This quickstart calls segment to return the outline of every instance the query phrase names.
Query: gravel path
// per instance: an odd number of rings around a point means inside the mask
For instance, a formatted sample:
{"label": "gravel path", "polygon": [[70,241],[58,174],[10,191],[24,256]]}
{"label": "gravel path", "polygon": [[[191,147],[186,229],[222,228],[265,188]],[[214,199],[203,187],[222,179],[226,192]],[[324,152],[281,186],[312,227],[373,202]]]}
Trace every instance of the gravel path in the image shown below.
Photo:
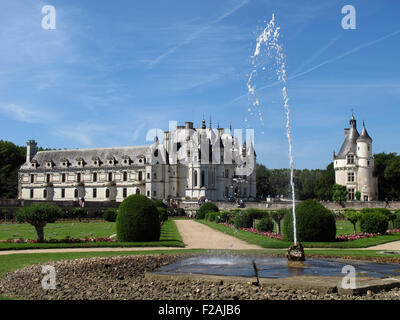
{"label": "gravel path", "polygon": [[363,249],[366,250],[391,250],[400,251],[400,241],[395,241],[391,242],[383,244],[370,247],[366,248]]}
{"label": "gravel path", "polygon": [[175,220],[178,229],[183,241],[188,249],[230,249],[234,250],[243,249],[262,249],[261,247],[256,245],[250,244],[235,237],[220,232],[193,220]]}
{"label": "gravel path", "polygon": [[[0,294],[26,299],[41,300],[118,300],[127,299],[146,300],[150,299],[155,300],[163,299],[168,300],[186,300],[199,299],[203,300],[218,299],[227,300],[234,299],[245,300],[249,299],[286,300],[361,300],[368,299],[391,300],[400,299],[400,289],[393,289],[387,292],[383,291],[376,294],[371,292],[361,296],[343,296],[336,293],[319,293],[315,290],[306,290],[290,289],[277,286],[256,286],[250,283],[228,283],[203,280],[157,280],[144,277],[145,272],[154,270],[163,265],[179,260],[180,255],[146,255],[142,256],[91,258],[61,261],[30,266],[8,273],[0,281]],[[51,265],[55,267],[56,273],[56,289],[44,290],[41,284],[43,277],[41,271],[43,265]]]}

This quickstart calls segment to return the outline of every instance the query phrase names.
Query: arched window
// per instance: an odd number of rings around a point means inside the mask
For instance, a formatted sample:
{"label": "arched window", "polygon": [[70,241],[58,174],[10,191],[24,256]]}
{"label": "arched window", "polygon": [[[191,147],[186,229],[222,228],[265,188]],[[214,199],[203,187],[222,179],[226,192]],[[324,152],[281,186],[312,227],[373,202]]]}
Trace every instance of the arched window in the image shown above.
{"label": "arched window", "polygon": [[136,190],[136,194],[140,194],[140,189],[138,187]]}
{"label": "arched window", "polygon": [[123,197],[126,198],[127,196],[127,188],[123,188]]}

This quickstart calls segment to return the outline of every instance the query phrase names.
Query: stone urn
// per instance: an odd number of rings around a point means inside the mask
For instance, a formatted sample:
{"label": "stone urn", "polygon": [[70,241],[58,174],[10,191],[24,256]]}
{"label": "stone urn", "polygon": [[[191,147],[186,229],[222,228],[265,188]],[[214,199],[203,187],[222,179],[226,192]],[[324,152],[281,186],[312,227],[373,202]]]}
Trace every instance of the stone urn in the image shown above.
{"label": "stone urn", "polygon": [[292,245],[289,247],[287,255],[288,261],[292,261],[299,262],[305,261],[305,258],[304,249],[300,242],[296,242],[296,243]]}

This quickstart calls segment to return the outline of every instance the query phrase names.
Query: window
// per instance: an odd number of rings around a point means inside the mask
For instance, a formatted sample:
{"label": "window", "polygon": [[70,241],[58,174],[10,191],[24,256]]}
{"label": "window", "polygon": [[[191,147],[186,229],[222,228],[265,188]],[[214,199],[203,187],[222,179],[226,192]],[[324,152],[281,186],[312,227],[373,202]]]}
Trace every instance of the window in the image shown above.
{"label": "window", "polygon": [[147,173],[147,179],[151,180],[150,179],[150,173]]}
{"label": "window", "polygon": [[30,176],[31,183],[34,183],[34,176],[32,173]]}
{"label": "window", "polygon": [[354,164],[354,155],[353,154],[349,154],[347,158],[347,164]]}
{"label": "window", "polygon": [[47,197],[47,191],[45,188],[43,191],[43,198],[46,199]]}
{"label": "window", "polygon": [[74,197],[77,198],[78,198],[79,194],[78,193],[78,189],[74,189]]}
{"label": "window", "polygon": [[148,198],[150,196],[150,192],[151,191],[147,190],[147,194]]}
{"label": "window", "polygon": [[140,189],[137,188],[136,190],[136,194],[140,194]]}
{"label": "window", "polygon": [[30,198],[33,198],[34,196],[34,190],[32,189],[30,189]]}
{"label": "window", "polygon": [[155,179],[157,178],[157,174],[155,172],[153,175],[154,180]]}
{"label": "window", "polygon": [[142,175],[143,175],[142,171],[139,171],[138,176],[138,180],[141,181],[142,181],[142,177],[143,179]]}
{"label": "window", "polygon": [[62,175],[62,182],[66,182],[66,175],[64,172]]}
{"label": "window", "polygon": [[229,187],[227,186],[225,186],[225,197],[228,198],[229,194]]}
{"label": "window", "polygon": [[112,181],[112,172],[109,172],[108,175],[108,181]]}
{"label": "window", "polygon": [[123,181],[127,181],[127,172],[123,172]]}
{"label": "window", "polygon": [[61,189],[61,198],[65,198],[65,189]]}
{"label": "window", "polygon": [[354,172],[349,172],[348,175],[348,182],[354,182],[355,181],[355,177]]}
{"label": "window", "polygon": [[155,198],[157,193],[156,190],[153,191],[153,195]]}
{"label": "window", "polygon": [[49,183],[50,181],[50,174],[47,174],[46,177],[46,182]]}
{"label": "window", "polygon": [[198,174],[196,170],[194,173],[194,186],[197,187],[198,185]]}
{"label": "window", "polygon": [[108,198],[110,197],[110,190],[108,189],[106,189],[105,197]]}
{"label": "window", "polygon": [[368,196],[364,196],[364,201],[369,201],[368,198]]}
{"label": "window", "polygon": [[97,198],[97,190],[95,187],[93,190],[93,198]]}
{"label": "window", "polygon": [[205,172],[203,171],[201,171],[201,186],[202,188],[205,184]]}
{"label": "window", "polygon": [[350,200],[354,200],[355,193],[355,189],[354,188],[350,188],[349,190],[348,188],[348,199]]}
{"label": "window", "polygon": [[126,198],[127,196],[127,188],[123,188],[123,197]]}
{"label": "window", "polygon": [[95,173],[97,172],[93,173],[93,182],[97,182],[97,173]]}
{"label": "window", "polygon": [[77,182],[81,182],[81,173],[77,173]]}
{"label": "window", "polygon": [[225,177],[228,178],[229,178],[229,169],[226,169],[225,172]]}

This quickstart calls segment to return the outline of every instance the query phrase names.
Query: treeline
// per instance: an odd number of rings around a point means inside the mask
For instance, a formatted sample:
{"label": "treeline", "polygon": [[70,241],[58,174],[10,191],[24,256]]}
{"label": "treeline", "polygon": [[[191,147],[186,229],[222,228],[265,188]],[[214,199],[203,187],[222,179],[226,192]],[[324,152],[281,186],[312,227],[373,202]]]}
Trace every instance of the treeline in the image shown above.
{"label": "treeline", "polygon": [[374,155],[374,160],[375,164],[374,171],[374,176],[378,177],[378,185],[379,199],[384,201],[386,197],[390,200],[400,200],[400,156],[395,153],[380,153]]}
{"label": "treeline", "polygon": [[[335,175],[333,166],[333,162],[327,166],[325,170],[318,169],[312,170],[305,169],[301,170],[294,170],[295,195],[297,200],[313,199],[326,200],[332,200],[333,192],[333,186],[335,183]],[[257,197],[264,199],[269,195],[271,197],[275,197],[283,195],[284,198],[291,198],[290,175],[290,169],[269,169],[261,164],[256,164],[257,193]]]}

